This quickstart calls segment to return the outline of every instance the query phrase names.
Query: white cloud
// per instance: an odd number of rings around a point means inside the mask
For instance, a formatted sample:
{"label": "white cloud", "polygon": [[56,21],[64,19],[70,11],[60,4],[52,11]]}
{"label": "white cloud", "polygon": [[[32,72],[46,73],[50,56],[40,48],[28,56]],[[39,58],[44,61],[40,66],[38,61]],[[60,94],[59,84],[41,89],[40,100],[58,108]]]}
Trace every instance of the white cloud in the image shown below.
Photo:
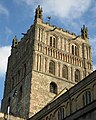
{"label": "white cloud", "polygon": [[21,2],[23,2],[27,4],[28,5],[33,5],[34,0],[21,0]]}
{"label": "white cloud", "polygon": [[9,11],[6,9],[8,8],[6,8],[2,5],[0,3],[0,14],[5,14],[3,15],[9,16]]}
{"label": "white cloud", "polygon": [[0,76],[1,76],[6,72],[7,64],[8,56],[10,55],[11,47],[9,46],[2,46],[4,47],[0,47]]}
{"label": "white cloud", "polygon": [[61,18],[69,18],[73,19],[76,18],[81,17],[83,13],[87,11],[91,4],[91,0],[66,0],[68,1],[64,0],[54,0],[56,1],[52,0],[46,0],[48,1],[43,0],[43,2],[41,4],[46,14],[49,14],[54,15]]}
{"label": "white cloud", "polygon": [[94,0],[92,2],[91,10],[90,8],[91,16],[92,18],[92,15],[95,19],[96,17],[96,1]]}
{"label": "white cloud", "polygon": [[47,14],[51,15],[56,16],[60,18],[70,18],[72,19],[80,17],[87,11],[91,4],[91,0],[66,0],[68,1],[64,0],[46,0],[48,1],[44,0],[38,0],[40,1],[36,0],[18,0],[20,1],[14,0],[15,2],[20,3],[27,5],[32,9],[33,9],[32,5],[35,5],[40,4],[42,7],[45,13],[45,14],[49,15]]}

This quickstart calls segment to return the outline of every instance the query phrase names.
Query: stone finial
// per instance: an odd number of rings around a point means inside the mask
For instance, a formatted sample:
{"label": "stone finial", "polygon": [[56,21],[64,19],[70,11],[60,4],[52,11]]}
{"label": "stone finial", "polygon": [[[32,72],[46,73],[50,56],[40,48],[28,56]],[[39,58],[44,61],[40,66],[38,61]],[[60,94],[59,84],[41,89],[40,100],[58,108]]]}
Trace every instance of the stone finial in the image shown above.
{"label": "stone finial", "polygon": [[88,38],[88,31],[87,26],[86,28],[84,24],[82,29],[81,27],[81,37],[84,39]]}
{"label": "stone finial", "polygon": [[18,45],[18,41],[16,37],[16,35],[13,39],[12,44],[12,48],[14,48]]}
{"label": "stone finial", "polygon": [[37,18],[41,19],[42,21],[42,7],[41,9],[39,4],[35,12],[35,20],[37,20]]}

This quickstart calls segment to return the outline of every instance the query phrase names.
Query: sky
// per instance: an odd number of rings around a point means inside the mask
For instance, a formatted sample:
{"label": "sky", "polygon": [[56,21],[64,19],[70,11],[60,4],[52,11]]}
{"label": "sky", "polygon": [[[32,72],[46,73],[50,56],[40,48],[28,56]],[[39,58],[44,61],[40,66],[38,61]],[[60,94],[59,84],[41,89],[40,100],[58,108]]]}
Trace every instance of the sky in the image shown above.
{"label": "sky", "polygon": [[51,16],[50,24],[52,25],[56,25],[58,28],[62,28],[65,30],[76,33],[78,35],[80,35],[82,25],[86,25],[88,28],[89,40],[92,47],[93,65],[95,71],[96,67],[96,59],[95,61],[96,55],[96,46],[95,48],[96,42],[96,0],[0,0],[0,102],[3,97],[4,84],[6,71],[8,56],[10,55],[11,51],[12,40],[16,34],[18,40],[19,40],[23,37],[21,33],[26,33],[26,32],[34,22],[35,9],[37,8],[38,4],[41,5],[41,6],[43,10],[43,20],[44,22],[48,22],[47,16]]}

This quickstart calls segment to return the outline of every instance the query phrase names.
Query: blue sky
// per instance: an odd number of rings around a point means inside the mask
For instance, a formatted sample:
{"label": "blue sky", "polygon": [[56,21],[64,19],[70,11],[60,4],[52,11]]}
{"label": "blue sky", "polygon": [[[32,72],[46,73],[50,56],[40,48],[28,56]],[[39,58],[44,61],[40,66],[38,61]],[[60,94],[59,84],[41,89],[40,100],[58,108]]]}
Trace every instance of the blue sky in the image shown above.
{"label": "blue sky", "polygon": [[84,23],[88,28],[89,32],[89,37],[92,48],[93,57],[93,61],[94,69],[96,69],[96,64],[95,60],[96,56],[96,46],[95,48],[96,42],[96,0],[46,0],[48,1],[44,0],[0,0],[0,100],[2,99],[3,95],[4,84],[5,76],[6,69],[7,59],[10,54],[12,40],[15,35],[16,35],[19,40],[22,38],[21,32],[26,32],[33,23],[34,19],[34,12],[39,3],[43,9],[43,18],[44,22],[47,22],[47,16],[51,16],[51,21],[49,22],[53,25],[55,25],[58,27],[63,28],[66,30],[68,30],[77,34],[78,36],[80,33],[81,27],[82,27]]}

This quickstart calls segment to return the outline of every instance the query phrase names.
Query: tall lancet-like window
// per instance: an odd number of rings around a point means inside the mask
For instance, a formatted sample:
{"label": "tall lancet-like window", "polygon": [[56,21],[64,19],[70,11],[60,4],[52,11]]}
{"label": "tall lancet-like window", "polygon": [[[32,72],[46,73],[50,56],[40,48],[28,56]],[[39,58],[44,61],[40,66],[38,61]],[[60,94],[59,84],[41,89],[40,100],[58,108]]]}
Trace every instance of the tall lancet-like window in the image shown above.
{"label": "tall lancet-like window", "polygon": [[50,92],[53,93],[57,94],[57,87],[56,83],[52,82],[50,84]]}
{"label": "tall lancet-like window", "polygon": [[80,71],[77,69],[76,68],[75,75],[75,82],[79,82],[80,80]]}
{"label": "tall lancet-like window", "polygon": [[56,75],[55,74],[55,62],[51,60],[49,64],[49,73]]}
{"label": "tall lancet-like window", "polygon": [[64,120],[64,107],[60,107],[62,108],[59,108],[58,113],[58,120]]}
{"label": "tall lancet-like window", "polygon": [[65,65],[63,65],[62,70],[62,77],[68,79],[68,67]]}
{"label": "tall lancet-like window", "polygon": [[51,46],[56,48],[57,44],[56,39],[54,36],[50,36],[50,46]]}
{"label": "tall lancet-like window", "polygon": [[74,45],[72,45],[72,54],[78,56],[79,56],[79,50],[78,46]]}

